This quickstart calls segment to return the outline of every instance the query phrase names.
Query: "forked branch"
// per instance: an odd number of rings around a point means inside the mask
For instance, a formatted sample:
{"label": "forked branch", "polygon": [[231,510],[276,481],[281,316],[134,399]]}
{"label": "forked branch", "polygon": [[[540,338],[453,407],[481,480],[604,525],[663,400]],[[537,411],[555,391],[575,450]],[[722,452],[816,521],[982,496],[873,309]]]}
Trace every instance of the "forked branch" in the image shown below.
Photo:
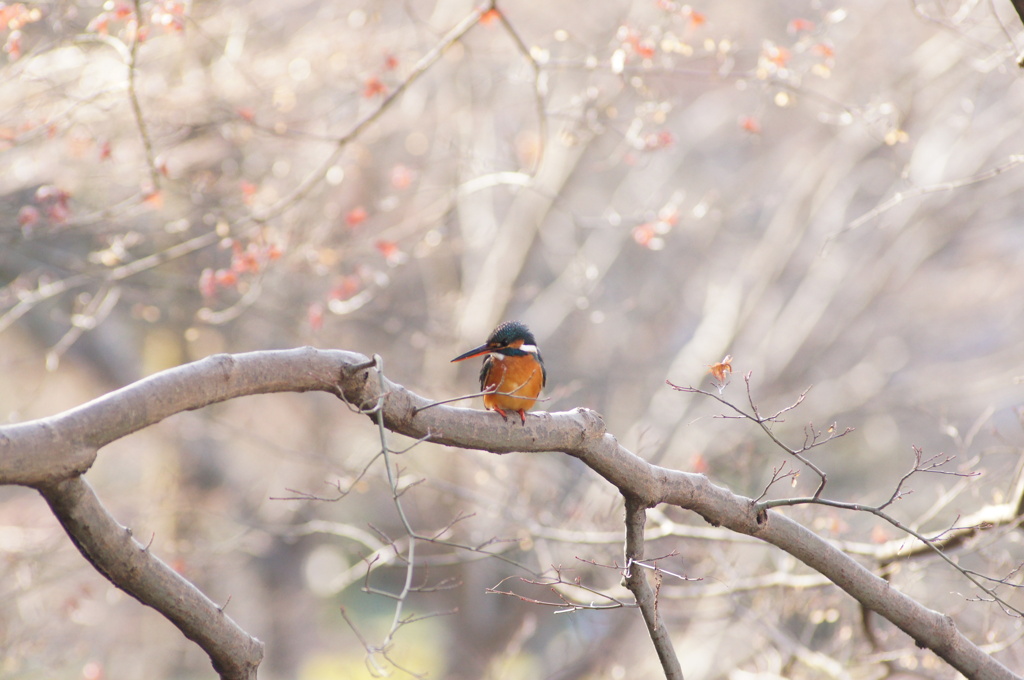
{"label": "forked branch", "polygon": [[[754,537],[784,550],[832,581],[867,608],[881,615],[968,677],[1009,678],[1018,677],[959,632],[951,618],[927,608],[891,586],[824,539],[785,516],[710,482],[705,476],[654,466],[621,446],[594,412],[580,409],[528,419],[526,424],[506,423],[485,412],[446,406],[417,411],[430,402],[382,376],[375,363],[355,353],[306,349],[215,356],[157,374],[80,407],[41,421],[0,427],[0,480],[17,481],[39,488],[59,516],[80,521],[96,541],[88,557],[116,585],[148,598],[148,591],[161,589],[158,570],[121,570],[117,548],[126,530],[107,520],[77,514],[67,495],[85,484],[78,477],[91,462],[91,454],[105,444],[178,413],[248,394],[318,390],[340,396],[379,426],[417,440],[429,435],[433,443],[494,452],[562,452],[578,459],[620,491],[626,499],[627,566],[643,564],[643,531],[647,508],[663,503],[692,511],[713,525]],[[662,640],[667,634],[659,619],[657,589],[643,578],[644,568],[633,568],[628,577],[660,655],[665,655],[666,673],[678,678],[678,662]],[[181,629],[204,648],[224,677],[244,677],[244,663],[252,664],[256,654],[232,658],[243,665],[242,673],[226,673],[219,656],[224,652],[205,637],[225,616],[215,604],[199,630]],[[154,599],[146,602],[177,623],[181,601]],[[144,548],[126,543],[131,551],[148,554]]]}
{"label": "forked branch", "polygon": [[749,412],[737,406],[718,394],[692,387],[677,385],[666,379],[666,383],[674,390],[710,397],[731,409],[736,415],[721,415],[722,418],[737,418],[749,420],[757,424],[774,444],[799,461],[818,476],[819,483],[812,497],[821,497],[827,482],[827,475],[823,469],[807,458],[804,454],[813,449],[826,444],[853,431],[851,427],[839,432],[834,422],[824,433],[815,429],[812,422],[805,426],[803,444],[799,447],[790,447],[773,430],[773,424],[785,422],[782,416],[798,407],[804,400],[810,388],[801,393],[793,403],[769,415],[762,414],[752,395],[751,380],[752,372],[747,372],[744,376],[747,398],[750,408]]}

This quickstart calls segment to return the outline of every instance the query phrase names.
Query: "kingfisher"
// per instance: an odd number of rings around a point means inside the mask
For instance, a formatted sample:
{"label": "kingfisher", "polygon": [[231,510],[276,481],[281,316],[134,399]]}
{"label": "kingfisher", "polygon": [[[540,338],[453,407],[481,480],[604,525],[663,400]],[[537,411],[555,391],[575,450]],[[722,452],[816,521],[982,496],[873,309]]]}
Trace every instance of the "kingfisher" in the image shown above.
{"label": "kingfisher", "polygon": [[525,412],[536,405],[537,398],[546,383],[546,371],[535,338],[527,326],[518,321],[506,321],[493,330],[485,343],[455,358],[451,362],[457,362],[486,354],[480,374],[480,382],[485,408],[496,411],[507,421],[507,411],[518,412],[524,426],[526,421]]}

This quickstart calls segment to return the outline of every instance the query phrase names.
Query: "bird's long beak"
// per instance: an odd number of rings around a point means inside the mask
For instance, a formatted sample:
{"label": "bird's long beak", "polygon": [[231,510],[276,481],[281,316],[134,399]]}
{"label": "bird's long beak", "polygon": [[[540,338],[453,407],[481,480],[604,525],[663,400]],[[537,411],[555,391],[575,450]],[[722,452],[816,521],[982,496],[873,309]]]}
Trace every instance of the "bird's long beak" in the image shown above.
{"label": "bird's long beak", "polygon": [[487,344],[484,344],[469,351],[455,358],[450,362],[456,362],[464,360],[490,352],[493,348]]}

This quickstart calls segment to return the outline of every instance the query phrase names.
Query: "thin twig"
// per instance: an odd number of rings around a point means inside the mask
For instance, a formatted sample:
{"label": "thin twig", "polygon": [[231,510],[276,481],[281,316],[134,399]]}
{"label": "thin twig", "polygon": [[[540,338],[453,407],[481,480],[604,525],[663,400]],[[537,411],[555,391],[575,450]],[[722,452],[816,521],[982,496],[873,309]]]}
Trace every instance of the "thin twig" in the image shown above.
{"label": "thin twig", "polygon": [[497,11],[501,24],[511,38],[517,49],[529,63],[534,75],[533,81],[536,110],[538,121],[538,151],[531,172],[535,173],[541,166],[544,156],[547,140],[547,120],[542,89],[541,76],[541,67],[529,48],[507,18],[503,12],[497,9],[496,2],[492,0],[490,4],[491,8]]}
{"label": "thin twig", "polygon": [[772,424],[784,422],[781,416],[799,406],[805,399],[811,387],[804,390],[793,403],[770,415],[762,415],[752,395],[751,378],[753,372],[747,372],[744,377],[747,399],[751,409],[750,414],[719,395],[698,388],[679,386],[666,379],[666,384],[678,391],[704,395],[712,398],[731,409],[738,415],[734,416],[721,415],[721,417],[746,419],[756,423],[775,444],[815,473],[819,479],[819,484],[812,497],[821,497],[827,483],[827,475],[823,469],[808,459],[804,453],[853,432],[853,428],[847,428],[840,433],[834,424],[826,431],[827,437],[822,432],[815,430],[812,423],[805,427],[805,435],[803,447],[797,448],[791,447],[783,442],[773,431]]}
{"label": "thin twig", "polygon": [[902,486],[911,475],[921,471],[936,474],[948,474],[965,477],[979,474],[975,472],[963,473],[936,469],[941,465],[949,462],[955,458],[949,455],[941,463],[933,463],[943,453],[922,461],[922,453],[920,447],[914,447],[915,459],[915,466],[902,477],[888,500],[879,506],[839,501],[818,497],[807,497],[771,500],[758,503],[757,507],[760,512],[777,507],[811,504],[823,505],[840,509],[868,513],[876,516],[926,545],[936,555],[960,573],[1006,612],[1018,616],[1024,617],[1024,611],[1008,603],[970,571],[960,566],[944,551],[939,543],[944,535],[959,528],[952,527],[931,538],[904,524],[883,510],[908,492],[902,492]]}
{"label": "thin twig", "polygon": [[152,142],[139,100],[136,85],[138,48],[140,43],[140,37],[143,27],[141,0],[134,0],[135,29],[131,37],[129,49],[127,88],[128,95],[136,125],[143,147],[152,186],[148,193],[158,192],[160,188],[160,173],[156,165]]}
{"label": "thin twig", "polygon": [[649,635],[654,645],[667,680],[683,680],[683,673],[668,631],[658,610],[657,595],[648,582],[644,570],[630,570],[630,565],[644,559],[644,527],[646,520],[646,509],[640,500],[626,495],[625,500],[625,523],[626,535],[624,551],[626,563],[625,585],[633,593],[647,626]]}
{"label": "thin twig", "polygon": [[779,467],[773,468],[771,478],[764,488],[762,492],[753,502],[758,504],[767,494],[771,487],[781,480],[792,477],[795,481],[799,474],[796,470],[786,470],[784,461]]}
{"label": "thin twig", "polygon": [[[512,392],[496,392],[492,390],[486,390],[475,393],[429,403],[424,406],[414,408],[412,413],[418,413],[436,406],[451,403],[468,399],[481,397],[490,395],[507,396],[516,396],[516,392],[523,388],[526,383],[525,383]],[[539,397],[531,399],[535,402],[545,402],[550,401],[550,398],[542,398]]]}
{"label": "thin twig", "polygon": [[[407,563],[405,579],[401,590],[398,596],[391,627],[385,637],[383,646],[387,646],[391,641],[400,624],[404,604],[411,590],[415,563],[416,539],[413,537],[415,533],[411,526],[400,499],[401,493],[398,488],[397,477],[392,471],[387,440],[387,430],[384,424],[382,405],[383,395],[374,408],[385,465],[389,485],[391,489],[393,501],[403,526],[409,537],[409,543],[407,549]],[[383,359],[376,353],[373,357],[380,384],[380,393],[385,396],[387,392],[384,381]]]}
{"label": "thin twig", "polygon": [[444,54],[448,49],[464,37],[479,21],[482,15],[489,9],[487,5],[481,5],[473,10],[442,37],[440,41],[418,60],[406,77],[390,92],[384,97],[377,107],[362,118],[346,133],[334,140],[334,148],[327,158],[286,196],[261,214],[252,218],[257,223],[265,222],[282,214],[288,207],[301,200],[325,177],[328,171],[339,159],[347,146],[377,120],[404,94],[406,90],[429,70]]}
{"label": "thin twig", "polygon": [[805,431],[805,440],[802,449],[794,449],[783,443],[773,432],[770,425],[780,421],[780,416],[798,406],[804,399],[809,390],[804,391],[793,404],[768,417],[761,415],[752,397],[750,384],[751,372],[745,375],[747,396],[753,413],[747,413],[719,395],[692,387],[682,387],[666,381],[669,386],[678,391],[700,394],[710,397],[727,406],[737,413],[738,417],[755,421],[775,444],[816,472],[820,478],[820,483],[812,496],[761,501],[769,487],[785,476],[780,476],[780,469],[773,469],[772,478],[759,498],[753,502],[760,516],[771,508],[813,504],[872,514],[920,541],[987,595],[1006,612],[1018,616],[1024,616],[1024,611],[1013,606],[997,595],[994,590],[986,586],[968,570],[961,567],[937,544],[943,535],[954,529],[948,529],[934,538],[929,538],[886,513],[884,509],[912,491],[904,491],[904,485],[911,476],[917,473],[943,474],[964,477],[977,476],[977,472],[964,473],[940,468],[954,460],[955,456],[940,453],[925,460],[919,447],[914,446],[915,465],[899,479],[889,499],[877,506],[833,500],[821,497],[827,480],[825,472],[805,458],[802,453],[854,431],[850,427],[840,433],[836,429],[834,423],[828,430],[828,436],[823,438],[811,425]]}
{"label": "thin twig", "polygon": [[[553,567],[555,574],[554,578],[540,579],[529,579],[521,577],[505,577],[494,586],[486,589],[486,593],[510,596],[527,603],[557,608],[556,614],[584,610],[600,610],[624,608],[636,608],[638,604],[626,602],[610,594],[583,584],[579,576],[569,581],[562,576],[562,567]],[[544,600],[530,597],[507,589],[503,590],[501,586],[512,578],[529,585],[546,586],[558,597],[558,601]],[[571,596],[571,589],[577,589],[607,601],[607,603],[598,603],[593,600],[586,602]]]}
{"label": "thin twig", "polygon": [[284,489],[293,494],[292,496],[276,497],[270,497],[270,500],[295,500],[331,502],[337,502],[348,496],[351,492],[367,473],[376,460],[382,456],[382,452],[377,452],[363,468],[354,479],[353,478],[346,488],[342,489],[341,481],[337,480],[330,484],[338,490],[337,496],[327,497],[320,496],[310,493],[289,488]]}
{"label": "thin twig", "polygon": [[859,227],[908,200],[929,194],[953,190],[962,187],[989,180],[1024,163],[1024,154],[1013,154],[1000,164],[989,169],[966,177],[926,186],[918,187],[896,193],[890,198],[847,224],[830,237],[830,240]]}

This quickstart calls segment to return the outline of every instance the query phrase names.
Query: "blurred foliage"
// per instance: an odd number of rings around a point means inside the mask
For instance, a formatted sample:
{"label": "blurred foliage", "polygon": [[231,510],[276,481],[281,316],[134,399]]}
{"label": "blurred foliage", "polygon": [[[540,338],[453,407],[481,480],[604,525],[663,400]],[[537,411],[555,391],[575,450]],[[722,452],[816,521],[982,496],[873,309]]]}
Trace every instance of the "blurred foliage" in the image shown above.
{"label": "blurred foliage", "polygon": [[[829,495],[866,504],[884,501],[913,461],[911,445],[957,454],[953,469],[982,471],[979,479],[917,475],[895,512],[931,534],[1012,493],[1019,470],[1024,244],[1019,135],[1024,90],[1016,63],[1020,24],[1000,3],[771,2],[500,3],[501,15],[459,0],[426,3],[109,1],[0,4],[6,58],[0,77],[0,364],[0,414],[9,422],[55,413],[154,371],[210,354],[313,344],[382,355],[388,377],[438,400],[471,392],[477,370],[448,364],[503,319],[520,318],[533,328],[549,369],[546,410],[594,407],[626,446],[660,465],[701,471],[738,492],[758,496],[785,455],[747,423],[716,419],[722,406],[663,384],[710,385],[709,367],[733,355],[726,399],[744,405],[744,375],[764,413],[783,408],[814,387],[775,433],[797,447],[807,424],[857,429],[813,454],[829,474]],[[114,514],[199,586],[268,646],[262,677],[358,677],[365,654],[337,608],[343,603],[369,635],[394,602],[362,592],[369,554],[385,548],[370,570],[375,587],[398,589],[405,574],[381,536],[403,537],[380,462],[358,477],[379,447],[374,427],[321,394],[253,398],[182,415],[105,450],[89,477]],[[404,483],[425,480],[402,497],[417,529],[426,535],[455,523],[446,538],[500,553],[512,563],[439,544],[424,547],[423,583],[452,579],[459,587],[414,597],[417,612],[459,612],[403,627],[395,641],[396,659],[439,677],[647,677],[659,672],[635,611],[562,613],[484,591],[504,579],[563,568],[592,588],[616,588],[615,561],[621,559],[621,498],[575,462],[555,456],[495,456],[422,445],[401,456]],[[821,585],[797,586],[808,570],[763,546],[721,535],[711,540],[670,536],[648,544],[651,554],[678,552],[664,567],[705,581],[666,584],[662,595],[687,673],[725,678],[731,671],[821,678],[822,668],[877,678],[886,663],[944,678],[951,673],[878,620],[869,641],[853,604]],[[128,677],[209,677],[208,663],[163,621],[119,595],[77,557],[33,493],[0,492],[3,677]],[[974,641],[998,647],[1015,639],[1020,626],[994,607],[965,599],[966,583],[934,558],[898,563],[890,577],[900,589],[951,615]],[[787,511],[824,535],[871,544],[900,537],[873,519],[820,508]],[[1017,531],[983,533],[957,554],[965,564],[1002,578],[1024,559]],[[336,504],[280,498],[336,492],[335,484],[354,491]],[[815,483],[806,474],[770,494],[807,493]],[[701,525],[671,509],[651,524]],[[757,577],[775,574],[789,586],[753,585]],[[1010,648],[999,657],[1022,668],[1021,651]]]}

